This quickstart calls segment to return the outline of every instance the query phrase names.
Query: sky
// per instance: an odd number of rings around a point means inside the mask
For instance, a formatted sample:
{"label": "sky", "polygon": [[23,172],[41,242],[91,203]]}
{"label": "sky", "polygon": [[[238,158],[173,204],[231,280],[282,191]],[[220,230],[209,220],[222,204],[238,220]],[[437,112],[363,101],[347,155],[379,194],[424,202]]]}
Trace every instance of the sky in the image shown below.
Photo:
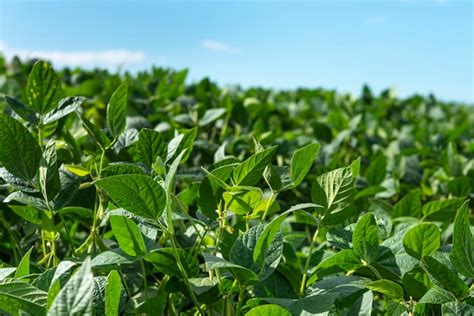
{"label": "sky", "polygon": [[359,95],[363,85],[367,84],[376,92],[394,86],[398,96],[405,97],[415,93],[433,93],[442,100],[474,103],[474,41],[473,2],[469,0],[440,0],[316,1],[154,1],[60,0],[50,1],[0,0],[0,49],[5,56],[39,57],[48,59],[57,67],[70,66],[105,67],[113,71],[124,69],[132,71],[147,69],[152,65],[190,69],[189,81],[197,81],[207,76],[222,85],[260,86],[287,89],[299,87],[324,87]]}

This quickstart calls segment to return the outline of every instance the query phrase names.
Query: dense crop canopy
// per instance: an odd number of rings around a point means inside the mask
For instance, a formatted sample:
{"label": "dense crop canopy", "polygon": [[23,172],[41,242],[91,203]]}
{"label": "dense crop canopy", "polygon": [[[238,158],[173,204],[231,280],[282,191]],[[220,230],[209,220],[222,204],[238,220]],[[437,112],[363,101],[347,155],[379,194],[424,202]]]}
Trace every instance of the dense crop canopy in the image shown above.
{"label": "dense crop canopy", "polygon": [[473,107],[439,102],[433,96],[396,99],[389,90],[376,97],[367,87],[359,99],[325,90],[274,91],[262,89],[221,89],[207,79],[186,86],[186,71],[156,69],[136,74],[111,75],[104,71],[66,70],[56,73],[48,63],[22,64],[17,58],[10,64],[0,62],[0,87],[4,95],[0,103],[0,312],[15,315],[245,315],[474,315],[474,241],[471,208],[474,195],[474,113]]}

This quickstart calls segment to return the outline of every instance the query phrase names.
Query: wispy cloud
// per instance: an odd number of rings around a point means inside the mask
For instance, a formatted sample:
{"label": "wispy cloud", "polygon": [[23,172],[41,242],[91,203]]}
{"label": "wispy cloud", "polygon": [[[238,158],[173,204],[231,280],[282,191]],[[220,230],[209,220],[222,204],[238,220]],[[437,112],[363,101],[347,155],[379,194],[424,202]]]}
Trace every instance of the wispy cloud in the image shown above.
{"label": "wispy cloud", "polygon": [[214,52],[225,53],[236,53],[240,52],[240,48],[232,46],[222,42],[214,40],[209,40],[209,39],[201,42],[201,46],[206,49]]}
{"label": "wispy cloud", "polygon": [[387,20],[388,19],[384,16],[372,16],[370,17],[369,17],[364,21],[368,24],[374,25],[377,24],[382,24],[386,22]]}
{"label": "wispy cloud", "polygon": [[0,42],[0,49],[6,57],[18,56],[24,59],[35,58],[40,58],[48,60],[54,64],[60,66],[93,66],[114,67],[135,64],[145,61],[146,57],[145,53],[142,51],[133,51],[120,49],[76,51],[54,50],[31,50],[19,49],[8,46],[4,43]]}

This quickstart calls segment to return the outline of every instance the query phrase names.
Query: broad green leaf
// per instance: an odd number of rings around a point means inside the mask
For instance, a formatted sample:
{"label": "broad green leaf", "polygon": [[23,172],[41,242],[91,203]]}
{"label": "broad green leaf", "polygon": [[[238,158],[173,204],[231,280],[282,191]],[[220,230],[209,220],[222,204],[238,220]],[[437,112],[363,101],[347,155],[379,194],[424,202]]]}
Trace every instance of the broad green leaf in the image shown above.
{"label": "broad green leaf", "polygon": [[155,162],[157,157],[166,158],[167,150],[167,145],[165,140],[163,136],[159,132],[144,128],[139,132],[138,142],[136,143],[137,149],[137,156],[140,162],[142,162],[147,166],[151,168],[152,164]]}
{"label": "broad green leaf", "polygon": [[91,263],[92,267],[95,269],[114,267],[122,265],[132,264],[136,259],[127,255],[120,249],[112,249],[114,250],[109,250],[98,253],[93,259]]}
{"label": "broad green leaf", "polygon": [[451,262],[458,271],[467,277],[474,278],[474,239],[470,228],[469,215],[469,205],[467,200],[459,209],[455,219],[452,244],[452,251],[450,255]]}
{"label": "broad green leaf", "polygon": [[39,210],[32,206],[28,205],[9,205],[9,208],[14,211],[13,212],[27,221],[36,224],[40,224],[41,220]]}
{"label": "broad green leaf", "polygon": [[121,279],[119,274],[116,270],[112,270],[107,277],[107,284],[105,290],[105,316],[115,316],[119,315],[119,306],[122,289],[122,284]]}
{"label": "broad green leaf", "polygon": [[4,98],[7,103],[14,112],[23,119],[28,122],[34,125],[38,124],[38,119],[37,115],[34,110],[33,110],[25,104],[19,100],[15,98],[13,98],[9,96],[4,96]]}
{"label": "broad green leaf", "polygon": [[412,270],[408,272],[403,274],[402,278],[402,282],[405,289],[407,295],[412,297],[416,300],[420,299],[427,291],[431,286],[432,288],[432,283],[428,275],[424,270],[419,267],[417,267]]}
{"label": "broad green leaf", "polygon": [[464,198],[455,198],[457,199],[438,200],[429,202],[422,207],[422,212],[425,219],[432,221],[438,221],[452,220],[455,216],[457,208],[458,210],[464,202]]}
{"label": "broad green leaf", "polygon": [[31,314],[37,316],[46,315],[46,309],[47,293],[27,283],[12,279],[6,279],[0,281],[0,310],[16,316],[23,315],[20,311],[26,311]]}
{"label": "broad green leaf", "polygon": [[321,206],[311,203],[305,203],[301,204],[295,205],[288,210],[278,216],[274,219],[267,225],[265,227],[263,231],[259,236],[252,255],[253,260],[257,265],[262,266],[268,250],[272,244],[279,230],[281,225],[290,213],[300,210],[310,208],[316,208]]}
{"label": "broad green leaf", "polygon": [[380,184],[381,183],[382,183],[386,176],[386,172],[387,160],[385,156],[381,155],[380,155],[371,162],[366,171],[365,178],[366,176],[367,181],[371,186],[375,186]]}
{"label": "broad green leaf", "polygon": [[467,304],[458,302],[450,302],[442,305],[442,315],[445,316],[456,316],[463,315],[470,316],[474,315],[474,306],[472,305]]}
{"label": "broad green leaf", "polygon": [[354,230],[352,241],[354,253],[358,255],[361,260],[366,264],[370,264],[377,259],[378,253],[379,244],[378,237],[378,229],[376,224],[375,219],[371,213],[367,213],[362,217],[359,220]]}
{"label": "broad green leaf", "polygon": [[19,263],[14,276],[17,279],[21,278],[30,274],[30,256],[33,249],[33,247],[31,247],[25,255],[24,255]]}
{"label": "broad green leaf", "polygon": [[25,127],[20,123],[14,119],[4,114],[0,114],[0,163],[13,175],[22,179],[30,181],[34,178],[38,169],[41,156],[41,150],[37,142]]}
{"label": "broad green leaf", "polygon": [[241,215],[250,214],[260,201],[262,197],[262,192],[258,190],[248,190],[250,191],[223,192],[223,198],[227,204],[227,208],[234,213]]}
{"label": "broad green leaf", "polygon": [[66,116],[71,113],[76,111],[82,104],[86,99],[82,97],[68,97],[60,100],[58,106],[52,111],[48,113],[44,116],[43,123],[44,125],[50,124]]}
{"label": "broad green leaf", "polygon": [[227,110],[224,108],[212,108],[207,110],[206,111],[201,119],[199,119],[199,126],[204,126],[209,124],[218,119],[225,114]]}
{"label": "broad green leaf", "polygon": [[318,177],[313,184],[311,194],[313,202],[323,206],[324,208],[321,212],[324,221],[329,224],[336,224],[342,222],[345,218],[344,211],[348,209],[352,202],[354,193],[354,186],[355,180],[358,175],[360,166],[360,159],[356,159],[350,166],[330,171]]}
{"label": "broad green leaf", "polygon": [[272,315],[273,316],[291,316],[291,313],[287,310],[277,305],[273,304],[268,304],[266,305],[258,306],[253,308],[248,312],[244,315],[249,316]]}
{"label": "broad green leaf", "polygon": [[134,174],[138,174],[142,175],[146,173],[145,172],[144,169],[135,164],[129,163],[117,162],[119,163],[114,163],[108,164],[108,166],[102,169],[101,172],[101,177],[104,178],[113,176],[118,175]]}
{"label": "broad green leaf", "polygon": [[107,106],[107,123],[111,133],[116,140],[124,130],[126,125],[126,111],[128,99],[128,89],[127,85],[120,85],[115,91],[112,95],[109,102]]}
{"label": "broad green leaf", "polygon": [[392,213],[392,217],[400,217],[404,216],[409,217],[420,217],[421,213],[421,191],[418,189],[416,189],[411,191],[403,197],[394,205]]}
{"label": "broad green leaf", "polygon": [[194,128],[180,131],[180,133],[169,142],[167,147],[166,162],[174,161],[178,155],[184,151],[186,151],[185,155],[182,157],[181,162],[185,162],[188,158],[192,151],[193,145],[197,135],[197,127]]}
{"label": "broad green leaf", "polygon": [[203,253],[202,256],[204,257],[206,270],[209,271],[215,269],[226,269],[231,272],[238,281],[243,285],[248,285],[257,283],[259,279],[256,273],[253,271],[237,264],[233,263],[217,257],[208,253]]}
{"label": "broad green leaf", "polygon": [[137,256],[143,256],[146,252],[146,248],[144,240],[142,235],[136,223],[132,220],[124,216],[115,215],[110,217],[109,219],[112,227],[112,231],[121,249],[127,254],[134,257]]}
{"label": "broad green leaf", "polygon": [[298,186],[304,179],[311,167],[319,152],[320,144],[314,143],[305,146],[295,151],[292,157],[290,165],[290,175],[292,182],[292,186]]}
{"label": "broad green leaf", "polygon": [[328,315],[329,312],[336,299],[338,298],[339,294],[335,293],[326,293],[318,293],[311,295],[298,299],[267,298],[264,300],[270,303],[279,305],[287,309],[293,315],[306,315],[323,316]]}
{"label": "broad green leaf", "polygon": [[454,294],[457,298],[462,298],[466,297],[469,293],[469,289],[465,282],[453,271],[450,268],[433,257],[428,256],[423,258],[422,262],[424,267],[433,279],[437,281],[442,287]]}
{"label": "broad green leaf", "polygon": [[158,183],[148,176],[142,175],[119,175],[98,180],[95,183],[99,188],[104,190],[114,203],[123,208],[131,212],[149,219],[157,220],[165,208],[166,204],[166,194],[163,188]]}
{"label": "broad green leaf", "polygon": [[45,147],[43,153],[39,168],[39,182],[42,194],[46,201],[50,201],[58,194],[61,189],[61,184],[59,174],[56,151],[55,146],[55,142],[51,140]]}
{"label": "broad green leaf", "polygon": [[310,284],[316,280],[324,276],[340,272],[346,272],[358,269],[362,264],[360,260],[353,250],[349,249],[345,249],[336,253],[328,258],[319,263],[315,269],[315,272],[312,276],[308,281],[308,284]]}
{"label": "broad green leaf", "polygon": [[432,255],[440,246],[440,231],[438,227],[434,224],[430,223],[421,223],[408,230],[403,239],[403,245],[407,253],[411,256],[420,260],[426,256]]}
{"label": "broad green leaf", "polygon": [[80,267],[61,289],[55,298],[48,312],[48,316],[71,315],[93,315],[93,301],[94,279],[91,268],[91,260],[88,256],[84,261]]}
{"label": "broad green leaf", "polygon": [[74,174],[80,177],[84,177],[90,174],[90,170],[87,169],[80,166],[70,165],[63,165],[65,169]]}
{"label": "broad green leaf", "polygon": [[104,150],[110,146],[111,142],[107,135],[99,128],[86,118],[86,117],[82,116],[81,119],[83,126],[90,136],[92,136],[98,145],[98,146]]}
{"label": "broad green leaf", "polygon": [[233,178],[235,185],[248,186],[252,186],[256,184],[260,179],[266,166],[270,163],[278,147],[274,146],[269,148],[255,154],[250,157],[241,163],[234,169],[233,174]]}
{"label": "broad green leaf", "polygon": [[160,248],[150,252],[144,257],[145,261],[149,262],[153,264],[157,270],[165,274],[172,276],[182,277],[182,274],[177,265],[176,260],[175,251],[177,252],[185,270],[188,277],[197,277],[199,273],[199,263],[196,257],[192,256],[187,250],[179,248],[175,249],[171,248]]}
{"label": "broad green leaf", "polygon": [[456,297],[448,291],[444,290],[444,289],[437,286],[434,286],[428,290],[425,294],[419,301],[420,304],[442,304],[454,301],[456,300]]}
{"label": "broad green leaf", "polygon": [[229,258],[231,262],[252,270],[256,273],[258,273],[261,281],[268,277],[278,265],[282,257],[283,245],[282,235],[277,233],[266,250],[264,259],[260,262],[255,262],[253,258],[255,248],[256,248],[258,241],[265,229],[265,225],[259,225],[251,228],[247,231],[235,241],[230,251]]}
{"label": "broad green leaf", "polygon": [[35,110],[38,114],[43,115],[55,109],[63,95],[61,84],[51,65],[43,61],[37,61],[34,65],[32,70],[28,77],[26,89],[26,93],[29,104],[33,110]]}
{"label": "broad green leaf", "polygon": [[403,288],[397,283],[393,281],[386,279],[381,279],[369,283],[365,286],[369,289],[383,294],[395,300],[403,300],[404,294]]}

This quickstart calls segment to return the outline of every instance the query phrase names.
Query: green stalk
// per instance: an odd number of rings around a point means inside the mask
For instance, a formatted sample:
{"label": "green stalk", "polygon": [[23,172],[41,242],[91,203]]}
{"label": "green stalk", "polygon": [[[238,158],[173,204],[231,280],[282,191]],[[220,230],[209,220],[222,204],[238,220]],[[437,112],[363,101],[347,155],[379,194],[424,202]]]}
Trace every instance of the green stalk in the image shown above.
{"label": "green stalk", "polygon": [[277,197],[278,193],[275,193],[272,189],[270,199],[268,201],[264,212],[260,221],[262,223],[263,223],[265,219],[272,204],[273,204]]}
{"label": "green stalk", "polygon": [[313,250],[315,246],[318,235],[320,230],[320,226],[318,226],[315,232],[311,241],[310,246],[309,253],[304,266],[300,289],[300,296],[302,297],[306,288],[307,277],[307,273],[309,266]]}
{"label": "green stalk", "polygon": [[240,290],[239,294],[238,299],[236,310],[235,316],[240,316],[241,312],[242,304],[244,299],[245,293],[245,287],[240,286]]}
{"label": "green stalk", "polygon": [[145,295],[145,299],[148,300],[148,286],[147,282],[146,271],[143,258],[142,260],[141,258],[140,263],[140,264],[143,276],[144,285]]}

